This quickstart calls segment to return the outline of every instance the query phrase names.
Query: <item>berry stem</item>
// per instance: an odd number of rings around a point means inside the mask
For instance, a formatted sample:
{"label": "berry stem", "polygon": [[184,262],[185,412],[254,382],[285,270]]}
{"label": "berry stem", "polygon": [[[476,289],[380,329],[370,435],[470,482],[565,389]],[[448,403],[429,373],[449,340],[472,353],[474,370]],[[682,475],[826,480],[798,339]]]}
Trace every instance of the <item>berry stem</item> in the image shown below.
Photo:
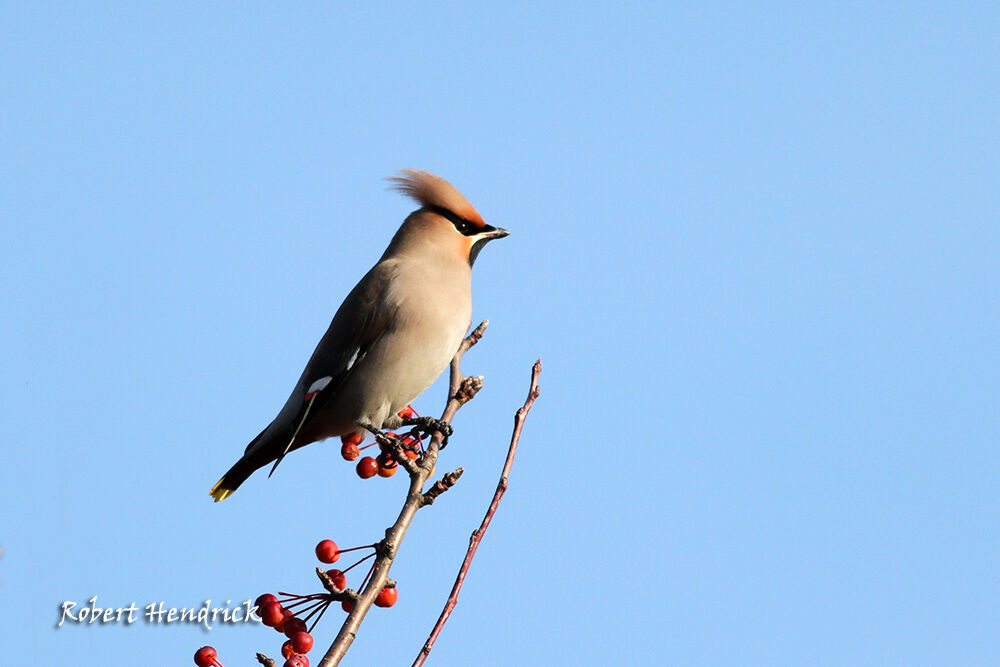
{"label": "berry stem", "polygon": [[289,604],[281,603],[284,608],[292,612],[296,608],[301,608],[298,613],[300,613],[306,609],[311,608],[313,603],[321,603],[327,599],[325,594],[315,594],[307,596],[297,596],[297,600]]}
{"label": "berry stem", "polygon": [[325,609],[332,602],[332,598],[326,598],[319,601],[308,609],[308,611],[304,610],[305,614],[300,617],[304,622],[308,622],[310,618],[320,610]]}
{"label": "berry stem", "polygon": [[[376,555],[375,552],[364,557],[349,567],[341,571],[345,574],[358,565],[369,559]],[[363,589],[363,583],[362,586]]]}
{"label": "berry stem", "polygon": [[330,602],[323,606],[318,615],[309,628],[309,633],[311,634],[318,623],[322,617],[322,616],[329,607],[332,600]]}
{"label": "berry stem", "polygon": [[371,566],[360,587],[360,590],[364,590],[366,585],[374,570],[375,566],[375,562],[373,562]]}
{"label": "berry stem", "polygon": [[377,547],[377,542],[376,544],[366,545],[345,549],[339,549],[337,553],[345,553],[358,550],[371,548],[373,549]]}

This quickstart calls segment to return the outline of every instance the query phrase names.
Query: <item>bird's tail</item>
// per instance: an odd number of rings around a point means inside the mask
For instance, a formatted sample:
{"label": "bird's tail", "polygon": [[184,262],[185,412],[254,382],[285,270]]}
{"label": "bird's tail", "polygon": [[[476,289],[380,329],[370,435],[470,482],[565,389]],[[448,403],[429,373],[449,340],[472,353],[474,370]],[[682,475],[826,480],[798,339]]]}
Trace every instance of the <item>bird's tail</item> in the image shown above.
{"label": "bird's tail", "polygon": [[211,489],[210,494],[216,502],[223,500],[232,495],[235,491],[259,466],[254,466],[249,463],[247,456],[243,456]]}
{"label": "bird's tail", "polygon": [[257,437],[253,439],[247,447],[245,453],[211,489],[210,494],[216,503],[232,495],[235,491],[252,473],[272,460],[274,456],[269,456],[264,452],[267,448],[256,446],[269,430],[265,428]]}

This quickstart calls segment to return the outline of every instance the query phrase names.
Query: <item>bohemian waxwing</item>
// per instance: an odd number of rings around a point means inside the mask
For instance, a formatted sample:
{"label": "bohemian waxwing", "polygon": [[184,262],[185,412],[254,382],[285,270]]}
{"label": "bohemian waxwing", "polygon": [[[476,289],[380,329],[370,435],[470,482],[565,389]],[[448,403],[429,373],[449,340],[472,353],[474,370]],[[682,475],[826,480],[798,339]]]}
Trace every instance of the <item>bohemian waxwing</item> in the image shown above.
{"label": "bohemian waxwing", "polygon": [[394,188],[415,199],[422,206],[405,219],[377,264],[357,284],[339,308],[280,413],[247,447],[242,457],[209,492],[217,502],[231,495],[253,472],[275,460],[275,466],[287,452],[326,438],[363,433],[363,424],[385,429],[399,428],[402,420],[397,413],[428,388],[449,364],[471,323],[471,267],[486,242],[509,235],[509,231],[489,226],[467,200],[448,182],[423,170],[402,170],[400,177],[389,178]]}

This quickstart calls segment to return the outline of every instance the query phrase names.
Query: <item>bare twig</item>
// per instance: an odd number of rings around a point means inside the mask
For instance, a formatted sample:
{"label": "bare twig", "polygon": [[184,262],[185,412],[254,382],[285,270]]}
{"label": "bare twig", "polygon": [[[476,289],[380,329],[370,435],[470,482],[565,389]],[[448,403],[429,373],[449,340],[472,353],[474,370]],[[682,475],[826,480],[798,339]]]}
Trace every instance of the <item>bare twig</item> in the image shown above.
{"label": "bare twig", "polygon": [[[331,577],[320,567],[316,567],[316,573],[321,582],[330,595],[330,598],[336,600],[345,600],[353,602],[358,598],[358,594],[351,588],[339,589]],[[365,558],[372,557],[370,555]]]}
{"label": "bare twig", "polygon": [[464,472],[464,467],[459,468],[443,476],[441,480],[437,481],[428,491],[423,494],[422,504],[426,505],[433,504],[435,499],[454,485]]}
{"label": "bare twig", "polygon": [[342,589],[336,586],[336,585],[332,578],[320,567],[316,567],[316,574],[327,591],[332,594],[342,592]]}
{"label": "bare twig", "polygon": [[259,663],[265,667],[276,667],[276,664],[274,660],[266,656],[265,654],[259,652],[255,654]]}
{"label": "bare twig", "polygon": [[[388,574],[398,548],[417,510],[425,504],[423,489],[433,470],[444,435],[440,432],[434,432],[419,464],[408,470],[410,482],[405,502],[395,522],[386,532],[386,537],[379,545],[378,552],[368,584],[359,593],[353,608],[344,622],[336,638],[317,667],[332,667],[338,665],[355,638],[361,623],[378,595],[389,581]],[[479,341],[488,325],[488,320],[483,322],[462,341],[451,363],[449,397],[440,420],[450,423],[461,406],[473,397],[482,385],[482,378],[466,378],[461,374],[460,364],[465,352]]]}
{"label": "bare twig", "polygon": [[428,638],[411,667],[418,667],[424,663],[443,627],[457,603],[459,593],[475,553],[498,507],[499,503],[507,488],[509,474],[512,467],[522,428],[527,415],[539,393],[538,378],[541,371],[541,361],[539,360],[533,365],[529,392],[524,404],[515,414],[513,431],[509,448],[501,476],[491,503],[479,528],[472,533],[468,549],[446,604]]}

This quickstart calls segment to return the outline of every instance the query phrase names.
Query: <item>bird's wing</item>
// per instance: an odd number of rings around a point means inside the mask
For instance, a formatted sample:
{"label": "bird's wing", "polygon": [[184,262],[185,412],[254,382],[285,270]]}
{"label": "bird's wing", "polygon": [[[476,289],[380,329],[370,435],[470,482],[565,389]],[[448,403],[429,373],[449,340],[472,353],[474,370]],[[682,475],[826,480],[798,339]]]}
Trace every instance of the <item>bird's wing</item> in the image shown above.
{"label": "bird's wing", "polygon": [[285,423],[291,430],[288,441],[271,470],[271,474],[287,452],[291,450],[298,432],[318,415],[332,398],[371,348],[388,329],[395,315],[395,307],[386,300],[387,287],[397,272],[394,262],[380,262],[359,282],[342,304],[306,366],[293,395],[289,400],[298,403],[296,411]]}

